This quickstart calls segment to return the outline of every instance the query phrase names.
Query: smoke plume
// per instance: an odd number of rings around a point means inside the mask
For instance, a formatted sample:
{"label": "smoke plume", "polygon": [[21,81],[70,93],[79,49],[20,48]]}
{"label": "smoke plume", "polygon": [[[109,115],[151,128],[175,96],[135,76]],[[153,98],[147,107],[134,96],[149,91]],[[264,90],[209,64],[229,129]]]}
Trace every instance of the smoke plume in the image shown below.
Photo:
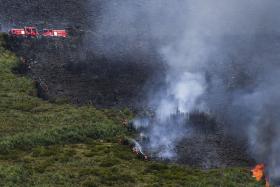
{"label": "smoke plume", "polygon": [[113,55],[120,53],[134,53],[141,50],[147,52],[150,45],[145,46],[143,42],[152,43],[163,61],[168,66],[165,81],[165,86],[156,93],[152,94],[150,103],[155,107],[155,116],[151,119],[135,119],[135,125],[149,127],[146,133],[150,142],[148,147],[157,153],[160,158],[176,159],[175,146],[185,137],[191,135],[192,131],[185,123],[184,115],[196,111],[201,111],[216,117],[218,121],[225,125],[226,132],[235,137],[247,140],[249,146],[248,150],[258,162],[264,162],[267,166],[270,179],[276,183],[280,183],[280,129],[279,120],[280,104],[279,71],[280,49],[280,18],[279,14],[280,2],[275,0],[240,0],[230,1],[218,0],[214,1],[206,0],[156,0],[152,1],[144,0],[136,1],[122,0],[105,3],[102,17],[97,25],[96,42],[100,44],[100,49]]}

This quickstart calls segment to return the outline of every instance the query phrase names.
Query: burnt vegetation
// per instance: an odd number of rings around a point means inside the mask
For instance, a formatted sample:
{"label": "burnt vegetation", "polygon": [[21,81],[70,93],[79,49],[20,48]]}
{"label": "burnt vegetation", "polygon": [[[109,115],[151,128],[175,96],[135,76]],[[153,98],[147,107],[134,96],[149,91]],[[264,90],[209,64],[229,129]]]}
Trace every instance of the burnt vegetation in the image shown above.
{"label": "burnt vegetation", "polygon": [[0,131],[1,135],[0,144],[0,186],[15,186],[23,184],[27,186],[39,185],[54,186],[67,186],[75,184],[81,186],[122,186],[149,185],[210,186],[256,186],[256,182],[252,179],[248,168],[211,169],[207,171],[158,162],[140,160],[125,146],[117,143],[121,137],[133,135],[122,126],[123,120],[132,119],[132,114],[127,110],[117,110],[109,109],[98,110],[91,106],[78,107],[60,102],[52,103],[36,98],[37,92],[33,81],[25,76],[12,73],[23,62],[12,53],[6,50],[3,46],[7,46],[4,41],[5,36],[0,35],[0,74],[1,78],[0,103]]}
{"label": "burnt vegetation", "polygon": [[[63,1],[43,0],[35,1],[1,0],[0,13],[8,25],[22,26],[34,23],[38,28],[51,27],[67,27],[72,35],[68,39],[39,38],[11,38],[2,33],[0,40],[0,112],[0,162],[0,185],[7,186],[26,185],[67,186],[75,184],[82,186],[135,186],[139,185],[168,186],[257,186],[256,182],[250,176],[250,166],[253,162],[248,156],[244,148],[229,138],[224,136],[219,124],[214,118],[202,113],[196,112],[187,116],[186,125],[190,125],[196,133],[193,138],[183,140],[176,148],[180,156],[176,164],[157,161],[144,161],[138,158],[125,146],[118,144],[119,139],[135,136],[135,132],[129,131],[122,122],[132,120],[133,116],[131,111],[142,112],[146,110],[146,103],[149,94],[163,85],[163,79],[158,79],[165,76],[166,67],[153,48],[149,49],[148,53],[144,53],[136,47],[135,53],[128,55],[121,54],[117,56],[111,57],[88,48],[83,44],[89,33],[92,34],[92,18],[97,18],[101,9],[101,0],[91,1],[95,5],[95,9],[88,10],[86,6],[88,1],[67,0]],[[207,168],[207,171],[191,167]],[[225,169],[212,169],[220,167]]]}
{"label": "burnt vegetation", "polygon": [[[89,52],[81,53],[83,46],[77,42],[77,38],[72,37],[67,39],[57,39],[43,38],[39,39],[29,38],[8,38],[9,48],[21,57],[21,65],[18,72],[27,74],[38,82],[39,94],[42,98],[51,100],[60,99],[64,99],[69,101],[74,104],[93,104],[98,107],[127,107],[134,109],[144,107],[140,105],[147,97],[146,93],[150,87],[157,87],[162,83],[155,78],[159,76],[164,76],[164,68],[156,57],[152,58],[134,57],[121,56],[113,59],[105,56]],[[152,60],[156,63],[151,63]]]}

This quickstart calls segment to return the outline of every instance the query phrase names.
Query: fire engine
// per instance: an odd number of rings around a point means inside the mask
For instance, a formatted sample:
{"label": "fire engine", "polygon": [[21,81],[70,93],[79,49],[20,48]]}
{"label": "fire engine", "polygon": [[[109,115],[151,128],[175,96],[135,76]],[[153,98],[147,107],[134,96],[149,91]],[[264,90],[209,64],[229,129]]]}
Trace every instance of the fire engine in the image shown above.
{"label": "fire engine", "polygon": [[9,32],[10,35],[16,37],[20,36],[33,37],[38,37],[39,35],[39,34],[36,28],[34,27],[25,27],[22,29],[11,29]]}
{"label": "fire engine", "polygon": [[65,38],[69,35],[68,34],[66,30],[44,29],[42,33],[39,33],[36,27],[25,27],[22,29],[12,29],[9,31],[9,35],[13,37],[37,37],[41,36],[46,37],[61,37]]}
{"label": "fire engine", "polygon": [[44,29],[42,35],[42,36],[49,37],[62,37],[66,38],[68,34],[67,34],[66,30],[60,30],[48,29]]}

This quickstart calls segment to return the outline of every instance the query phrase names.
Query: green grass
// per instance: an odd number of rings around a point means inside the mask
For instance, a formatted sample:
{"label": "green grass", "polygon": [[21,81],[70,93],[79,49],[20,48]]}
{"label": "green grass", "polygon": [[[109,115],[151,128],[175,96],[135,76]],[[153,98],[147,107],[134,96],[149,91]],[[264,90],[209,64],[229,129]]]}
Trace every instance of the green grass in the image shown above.
{"label": "green grass", "polygon": [[4,35],[0,35],[0,186],[180,186],[203,187],[207,186],[220,187],[231,187],[242,186],[246,187],[263,186],[263,184],[256,183],[251,176],[249,168],[236,168],[220,169],[204,171],[197,169],[184,167],[172,164],[167,164],[151,161],[141,161],[126,147],[116,143],[121,136],[129,136],[129,132],[123,126],[121,122],[125,119],[133,117],[128,110],[98,110],[90,106],[78,107],[61,103],[50,103],[37,98],[33,81],[24,76],[13,74],[12,70],[19,65],[19,60],[15,55],[4,48]]}
{"label": "green grass", "polygon": [[[20,148],[26,149],[38,145],[45,145],[81,142],[85,141],[89,138],[97,139],[102,138],[109,138],[119,136],[125,134],[126,130],[120,124],[119,122],[130,115],[127,111],[100,111],[88,106],[82,107],[76,107],[66,104],[52,104],[35,97],[36,93],[33,82],[29,78],[14,74],[10,71],[18,65],[18,60],[12,53],[5,51],[2,46],[0,49],[0,107],[0,152],[5,152],[11,149]],[[110,115],[110,113],[118,114],[118,116]]]}

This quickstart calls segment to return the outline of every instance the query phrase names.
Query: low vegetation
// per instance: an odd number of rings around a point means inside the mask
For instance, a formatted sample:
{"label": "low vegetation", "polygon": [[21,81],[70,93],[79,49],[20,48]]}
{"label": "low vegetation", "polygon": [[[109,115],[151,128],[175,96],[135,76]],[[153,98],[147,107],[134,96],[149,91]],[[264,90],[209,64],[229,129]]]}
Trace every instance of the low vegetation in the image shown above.
{"label": "low vegetation", "polygon": [[12,72],[20,64],[19,59],[13,54],[5,49],[4,35],[0,35],[0,160],[0,186],[189,186],[200,187],[211,186],[215,187],[258,186],[264,185],[256,183],[251,176],[249,168],[234,168],[210,170],[206,171],[170,164],[166,164],[153,161],[141,161],[126,147],[117,143],[122,136],[129,136],[129,132],[122,126],[122,121],[133,117],[128,110],[98,110],[90,106],[78,107],[61,103],[50,103],[36,97],[35,83],[27,77]]}

